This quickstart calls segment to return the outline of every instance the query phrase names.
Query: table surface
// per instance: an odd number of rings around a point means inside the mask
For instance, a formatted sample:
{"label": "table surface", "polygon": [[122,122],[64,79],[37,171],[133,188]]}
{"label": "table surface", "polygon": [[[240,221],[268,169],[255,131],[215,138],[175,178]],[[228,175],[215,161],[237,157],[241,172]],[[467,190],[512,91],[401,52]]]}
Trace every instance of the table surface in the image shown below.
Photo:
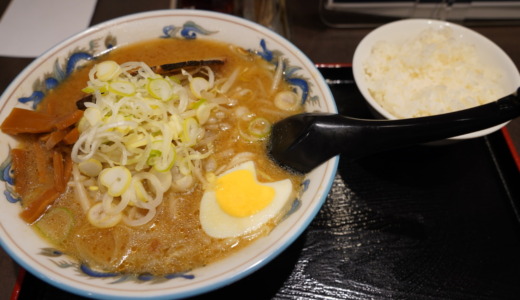
{"label": "table surface", "polygon": [[[303,5],[297,0],[287,0],[287,8],[290,31],[290,40],[308,56],[314,63],[347,63],[351,62],[356,45],[373,28],[333,28],[326,25],[322,22],[319,12],[319,1],[307,2]],[[137,0],[126,0],[124,5],[118,5],[119,1],[99,0],[98,1],[91,23],[93,25],[120,16],[138,12],[170,8],[170,0],[143,1]],[[516,24],[484,25],[479,24],[470,27],[492,40],[510,56],[517,66],[520,66],[520,48],[517,43],[520,35],[520,25]],[[9,258],[4,251],[0,248],[0,300],[9,298],[17,277],[19,268],[17,264]],[[4,91],[7,86],[22,69],[31,62],[33,58],[17,58],[0,56],[0,94]],[[507,129],[516,148],[520,150],[520,119],[516,119],[507,125]],[[0,0],[0,16],[9,4],[9,0]]]}

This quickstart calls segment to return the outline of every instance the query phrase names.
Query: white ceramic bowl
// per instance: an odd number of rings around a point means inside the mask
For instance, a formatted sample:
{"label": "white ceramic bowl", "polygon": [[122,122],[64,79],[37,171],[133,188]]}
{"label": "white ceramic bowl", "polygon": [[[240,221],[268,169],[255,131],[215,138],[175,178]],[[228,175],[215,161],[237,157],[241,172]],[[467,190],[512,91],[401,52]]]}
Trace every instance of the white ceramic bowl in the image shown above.
{"label": "white ceramic bowl", "polygon": [[[289,246],[305,229],[321,207],[331,187],[337,169],[338,157],[334,158],[306,175],[303,194],[298,200],[299,207],[268,235],[239,252],[220,261],[184,274],[173,275],[165,280],[153,280],[133,277],[129,279],[120,274],[97,274],[90,272],[66,255],[47,249],[52,246],[38,236],[18,216],[22,206],[12,196],[9,151],[17,142],[1,132],[0,155],[2,178],[0,190],[4,196],[0,201],[0,243],[14,260],[27,270],[41,279],[57,287],[82,296],[109,299],[171,299],[191,296],[207,292],[232,283],[262,267]],[[163,10],[132,15],[112,20],[93,27],[60,43],[32,62],[10,85],[0,99],[0,123],[4,120],[13,107],[29,107],[49,88],[63,80],[71,69],[81,64],[85,59],[107,51],[107,47],[116,47],[154,38],[184,38],[213,39],[235,44],[244,48],[257,51],[264,55],[281,54],[287,61],[287,68],[297,68],[290,78],[298,82],[300,87],[308,88],[308,96],[304,100],[307,111],[337,112],[330,90],[312,62],[300,51],[287,40],[270,30],[241,18],[212,12],[185,10]]]}
{"label": "white ceramic bowl", "polygon": [[[425,19],[405,19],[383,25],[375,29],[365,36],[356,48],[353,58],[353,73],[355,81],[360,91],[377,116],[389,119],[398,119],[393,115],[380,105],[372,96],[368,89],[363,63],[368,59],[375,44],[381,41],[396,42],[403,42],[413,38],[423,31],[429,28],[439,29],[447,27],[451,28],[454,33],[454,37],[465,43],[470,44],[475,46],[479,56],[487,60],[487,63],[494,66],[504,74],[503,79],[500,83],[504,91],[508,94],[513,93],[520,85],[520,75],[518,70],[514,63],[503,50],[487,38],[472,30],[456,24],[444,21]],[[507,122],[502,124],[478,131],[451,138],[452,140],[480,137],[496,131],[508,123]]]}

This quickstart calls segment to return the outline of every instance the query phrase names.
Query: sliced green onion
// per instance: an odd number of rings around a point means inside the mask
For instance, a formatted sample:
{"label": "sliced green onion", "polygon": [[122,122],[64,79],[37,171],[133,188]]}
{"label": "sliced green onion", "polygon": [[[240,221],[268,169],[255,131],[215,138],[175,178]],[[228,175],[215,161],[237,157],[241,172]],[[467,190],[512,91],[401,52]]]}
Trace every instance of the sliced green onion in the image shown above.
{"label": "sliced green onion", "polygon": [[50,209],[35,223],[35,227],[39,230],[42,235],[51,241],[55,243],[60,243],[66,239],[69,235],[72,229],[74,222],[74,217],[71,211],[64,207],[56,207]]}
{"label": "sliced green onion", "polygon": [[191,108],[194,109],[196,109],[203,104],[207,102],[207,99],[203,98],[201,98],[201,99],[191,104]]}
{"label": "sliced green onion", "polygon": [[203,125],[204,124],[209,120],[211,113],[211,111],[214,106],[210,105],[207,103],[201,103],[197,108],[196,112],[196,116],[198,120],[199,124]]}
{"label": "sliced green onion", "polygon": [[174,165],[176,153],[173,144],[170,142],[165,142],[161,140],[160,141],[156,141],[152,143],[152,148],[148,157],[147,162],[148,165],[153,166],[154,169],[160,172],[168,171]]}
{"label": "sliced green onion", "polygon": [[98,90],[102,95],[103,93],[103,95],[108,93],[109,91],[109,89],[107,85],[104,85],[100,87],[99,86]]}
{"label": "sliced green onion", "polygon": [[109,89],[108,87],[109,92],[115,93],[116,95],[123,96],[131,96],[135,94],[136,93],[136,89],[134,85],[131,82],[127,81],[114,81],[109,84]]}
{"label": "sliced green onion", "polygon": [[183,130],[180,137],[182,142],[189,146],[191,146],[195,145],[199,131],[200,127],[198,121],[193,118],[189,118],[184,120],[183,125]]}
{"label": "sliced green onion", "polygon": [[157,159],[153,166],[153,168],[157,171],[161,172],[165,172],[171,169],[173,166],[175,162],[176,153],[173,145],[169,143],[169,145],[165,152]]}
{"label": "sliced green onion", "polygon": [[146,203],[151,201],[152,199],[146,190],[141,180],[133,180],[132,186],[138,199]]}
{"label": "sliced green onion", "polygon": [[170,116],[170,119],[167,125],[172,134],[174,139],[179,139],[181,134],[182,134],[183,126],[181,117],[178,115],[174,115]]}
{"label": "sliced green onion", "polygon": [[105,169],[100,173],[99,178],[100,182],[108,189],[108,194],[113,197],[121,196],[126,190],[130,184],[132,176],[130,172],[126,167],[120,166]]}
{"label": "sliced green onion", "polygon": [[190,82],[190,89],[195,97],[200,98],[202,97],[201,92],[206,91],[210,88],[210,84],[209,81],[201,77],[194,77]]}
{"label": "sliced green onion", "polygon": [[186,157],[185,157],[180,161],[178,163],[179,171],[182,175],[187,176],[191,176],[193,165],[190,160]]}
{"label": "sliced green onion", "polygon": [[108,228],[114,226],[121,221],[122,217],[122,213],[110,214],[105,212],[103,207],[103,203],[98,202],[98,203],[91,207],[87,213],[87,217],[90,223],[95,226],[99,228]]}
{"label": "sliced green onion", "polygon": [[162,151],[156,149],[152,149],[148,157],[147,162],[148,165],[152,165],[152,167],[155,163],[160,157],[162,153]]}
{"label": "sliced green onion", "polygon": [[168,77],[170,78],[168,79],[173,80],[171,81],[177,84],[181,84],[181,81],[178,76],[173,75]]}
{"label": "sliced green onion", "polygon": [[151,96],[155,98],[160,100],[165,101],[171,100],[173,96],[173,92],[171,84],[165,79],[161,77],[162,78],[154,78],[149,80],[147,87],[147,89]]}
{"label": "sliced green onion", "polygon": [[274,101],[275,106],[280,109],[286,111],[294,111],[300,108],[301,106],[299,96],[295,93],[291,91],[284,91],[276,94]]}
{"label": "sliced green onion", "polygon": [[91,86],[86,86],[88,87],[83,88],[81,91],[85,93],[90,94],[94,92],[95,92],[95,88]]}
{"label": "sliced green onion", "polygon": [[96,65],[96,76],[99,80],[104,81],[108,81],[112,79],[118,75],[120,73],[121,69],[119,65],[114,61],[105,61]]}
{"label": "sliced green onion", "polygon": [[270,132],[271,128],[271,124],[267,119],[263,118],[256,118],[249,123],[248,130],[250,134],[259,138],[263,138],[267,136]]}
{"label": "sliced green onion", "polygon": [[89,107],[85,109],[84,114],[83,116],[85,120],[87,120],[91,127],[101,122],[102,117],[102,113],[101,112],[98,108],[94,107]]}

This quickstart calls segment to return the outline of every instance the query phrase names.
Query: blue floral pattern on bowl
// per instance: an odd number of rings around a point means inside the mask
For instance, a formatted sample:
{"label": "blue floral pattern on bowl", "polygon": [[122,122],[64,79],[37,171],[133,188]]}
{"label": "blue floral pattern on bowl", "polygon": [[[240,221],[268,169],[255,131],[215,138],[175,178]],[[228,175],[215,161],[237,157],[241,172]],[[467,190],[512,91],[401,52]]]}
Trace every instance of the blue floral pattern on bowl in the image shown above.
{"label": "blue floral pattern on bowl", "polygon": [[187,21],[189,22],[184,23],[182,27],[172,25],[164,26],[163,29],[163,34],[160,38],[181,38],[191,40],[196,39],[198,34],[207,35],[211,35],[216,33],[219,31],[211,31],[204,28],[191,21]]}
{"label": "blue floral pattern on bowl", "polygon": [[4,192],[4,195],[9,203],[16,203],[20,201],[19,197],[14,190],[14,177],[12,169],[12,160],[10,155],[8,155],[5,160],[1,163],[0,167],[0,171],[1,175],[0,180],[4,182],[6,188]]}
{"label": "blue floral pattern on bowl", "polygon": [[[26,104],[31,103],[33,110],[37,107],[49,91],[56,87],[86,62],[96,59],[117,46],[117,38],[109,34],[104,39],[97,39],[90,41],[84,49],[77,49],[68,54],[63,63],[56,59],[53,69],[40,79],[33,83],[33,91],[30,95],[18,98],[18,102]],[[88,265],[75,261],[64,253],[54,248],[42,248],[39,254],[49,258],[58,268],[72,268],[79,274],[86,277],[107,278],[114,280],[110,283],[118,283],[130,281],[156,283],[178,278],[192,279],[196,277],[186,272],[174,273],[161,276],[156,276],[152,274],[134,274],[105,272],[93,269]],[[265,40],[261,39],[259,43],[260,50],[249,50],[277,67],[282,67],[284,79],[297,90],[301,96],[301,103],[305,105],[306,101],[317,102],[316,96],[311,96],[311,87],[308,80],[295,74],[300,68],[289,65],[283,54],[279,51],[270,50]],[[189,20],[181,26],[168,25],[163,27],[162,34],[158,38],[189,39],[195,39],[200,35],[211,35],[219,32],[206,29]],[[20,203],[20,198],[14,190],[14,180],[11,157],[9,154],[0,166],[1,178],[6,187],[4,194],[9,203]],[[300,200],[296,197],[286,217],[298,210],[301,204]],[[308,178],[302,184],[302,191],[306,190],[310,183]],[[103,46],[100,46],[100,40],[104,41]]]}
{"label": "blue floral pattern on bowl", "polygon": [[41,255],[46,256],[52,259],[51,261],[58,267],[63,269],[72,268],[79,274],[85,277],[108,278],[112,280],[112,284],[125,282],[129,281],[140,282],[158,283],[164,281],[178,278],[189,279],[193,279],[195,276],[186,272],[182,272],[167,274],[162,276],[158,276],[151,274],[136,274],[112,272],[106,272],[95,270],[86,264],[77,262],[68,257],[65,253],[53,248],[42,248],[40,252]]}

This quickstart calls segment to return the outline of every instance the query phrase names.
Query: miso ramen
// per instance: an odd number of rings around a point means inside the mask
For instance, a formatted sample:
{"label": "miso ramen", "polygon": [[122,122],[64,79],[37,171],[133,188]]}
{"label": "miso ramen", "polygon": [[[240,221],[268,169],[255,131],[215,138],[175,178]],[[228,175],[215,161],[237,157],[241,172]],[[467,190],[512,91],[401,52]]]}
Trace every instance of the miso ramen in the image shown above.
{"label": "miso ramen", "polygon": [[[58,249],[97,270],[115,272],[166,274],[186,271],[206,265],[231,254],[271,231],[288,211],[297,195],[303,177],[282,169],[271,161],[266,152],[266,142],[271,124],[290,115],[302,112],[300,95],[282,79],[281,66],[267,62],[257,55],[235,46],[212,41],[160,39],[118,48],[76,72],[48,94],[31,117],[38,128],[21,129],[16,119],[28,112],[13,112],[2,125],[2,131],[20,137],[20,145],[12,151],[16,191],[21,197],[23,210],[21,216]],[[184,61],[193,62],[167,71],[168,64]],[[81,103],[84,107],[78,108],[78,99],[85,99]]]}

